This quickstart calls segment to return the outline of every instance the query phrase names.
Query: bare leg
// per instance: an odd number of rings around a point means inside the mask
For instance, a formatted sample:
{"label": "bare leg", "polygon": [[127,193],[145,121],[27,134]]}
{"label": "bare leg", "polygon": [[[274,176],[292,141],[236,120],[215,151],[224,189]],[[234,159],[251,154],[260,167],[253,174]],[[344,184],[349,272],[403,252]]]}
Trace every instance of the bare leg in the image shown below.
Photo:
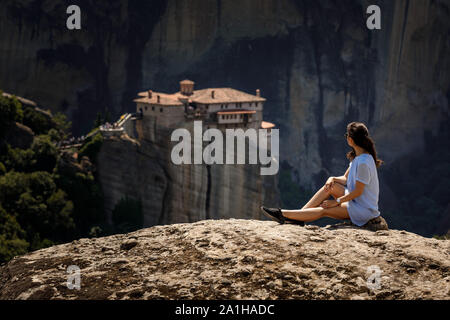
{"label": "bare leg", "polygon": [[347,203],[344,203],[340,206],[329,208],[325,208],[319,207],[313,208],[309,208],[297,210],[281,210],[284,217],[294,220],[308,222],[314,221],[323,217],[328,217],[341,220],[345,219],[349,219],[347,207]]}
{"label": "bare leg", "polygon": [[342,185],[338,183],[334,183],[331,189],[332,190],[325,190],[325,186],[319,189],[316,193],[302,209],[313,208],[320,206],[320,205],[323,201],[328,199],[331,195],[335,198],[337,198],[343,196],[345,192],[345,187]]}
{"label": "bare leg", "polygon": [[323,201],[328,199],[330,196],[330,192],[325,190],[325,189],[324,185],[323,187],[319,189],[313,197],[309,200],[307,204],[304,205],[302,209],[313,208],[318,207]]}

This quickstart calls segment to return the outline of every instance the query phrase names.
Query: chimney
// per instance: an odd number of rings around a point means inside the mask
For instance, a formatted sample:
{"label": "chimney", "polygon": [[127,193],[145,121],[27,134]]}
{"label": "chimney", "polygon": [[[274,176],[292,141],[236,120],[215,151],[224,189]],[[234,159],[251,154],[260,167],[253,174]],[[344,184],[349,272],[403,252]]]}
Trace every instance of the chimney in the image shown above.
{"label": "chimney", "polygon": [[188,96],[192,95],[194,90],[194,82],[186,79],[187,80],[180,81],[180,90],[181,94]]}
{"label": "chimney", "polygon": [[260,97],[260,89],[256,89],[256,96]]}
{"label": "chimney", "polygon": [[152,97],[152,90],[148,90],[148,98],[151,99]]}
{"label": "chimney", "polygon": [[214,99],[215,92],[213,89],[211,92],[211,98]]}
{"label": "chimney", "polygon": [[157,95],[157,103],[160,103],[160,95]]}

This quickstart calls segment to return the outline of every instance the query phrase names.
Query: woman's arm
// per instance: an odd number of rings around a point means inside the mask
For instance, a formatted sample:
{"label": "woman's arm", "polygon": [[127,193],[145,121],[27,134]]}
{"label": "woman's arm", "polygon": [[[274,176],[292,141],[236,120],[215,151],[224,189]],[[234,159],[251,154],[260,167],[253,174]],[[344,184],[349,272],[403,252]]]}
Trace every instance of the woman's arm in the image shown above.
{"label": "woman's arm", "polygon": [[347,184],[347,179],[349,172],[349,168],[348,168],[344,175],[339,177],[330,177],[327,181],[325,187],[326,191],[327,190],[332,187],[332,184],[336,182],[340,184],[345,185]]}
{"label": "woman's arm", "polygon": [[356,181],[355,188],[353,191],[348,194],[338,198],[340,201],[340,203],[337,202],[337,200],[325,200],[321,205],[321,207],[326,208],[330,208],[338,206],[343,203],[346,202],[350,201],[362,195],[363,192],[365,187],[365,184],[359,181]]}
{"label": "woman's arm", "polygon": [[341,204],[342,203],[347,202],[352,200],[362,195],[364,191],[365,185],[365,184],[359,181],[356,181],[355,185],[355,189],[351,192],[350,193],[339,198]]}

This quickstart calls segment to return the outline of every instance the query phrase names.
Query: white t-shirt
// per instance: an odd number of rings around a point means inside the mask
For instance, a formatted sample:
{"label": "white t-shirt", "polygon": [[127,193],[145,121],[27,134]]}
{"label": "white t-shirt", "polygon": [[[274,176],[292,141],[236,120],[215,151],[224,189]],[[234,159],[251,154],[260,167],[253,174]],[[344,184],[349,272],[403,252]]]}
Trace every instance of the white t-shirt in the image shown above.
{"label": "white t-shirt", "polygon": [[379,189],[379,184],[376,165],[373,158],[370,154],[364,153],[352,159],[354,160],[349,164],[349,174],[347,180],[347,188],[346,193],[350,193],[355,189],[356,181],[359,181],[365,184],[365,187],[362,195],[350,201],[348,205],[348,210],[351,221],[357,226],[361,226],[365,224],[370,220],[379,216],[380,214],[378,209]]}

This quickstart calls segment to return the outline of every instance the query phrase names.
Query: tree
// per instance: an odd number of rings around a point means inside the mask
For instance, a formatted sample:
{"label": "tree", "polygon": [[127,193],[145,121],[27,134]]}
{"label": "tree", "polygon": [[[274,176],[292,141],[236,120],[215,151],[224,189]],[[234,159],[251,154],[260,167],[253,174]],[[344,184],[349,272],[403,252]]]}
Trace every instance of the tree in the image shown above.
{"label": "tree", "polygon": [[73,207],[73,203],[67,199],[66,193],[62,190],[58,188],[51,174],[47,172],[20,173],[12,171],[0,177],[0,202],[2,206],[17,222],[24,232],[23,238],[30,244],[30,249],[33,250],[41,248],[51,244],[72,239],[75,227],[72,216]]}
{"label": "tree", "polygon": [[54,115],[52,120],[55,124],[56,128],[55,129],[59,132],[60,140],[62,140],[67,139],[69,132],[71,128],[72,124],[69,120],[68,122],[66,115],[60,112],[59,112]]}
{"label": "tree", "polygon": [[21,228],[14,216],[8,214],[0,204],[0,263],[8,261],[14,257],[14,256],[21,255],[27,252],[28,246],[28,242],[24,240],[25,232]]}
{"label": "tree", "polygon": [[94,163],[96,163],[97,154],[98,154],[101,148],[103,142],[103,138],[101,134],[99,132],[92,137],[91,136],[91,140],[81,147],[79,154],[80,157],[84,156],[88,156],[89,159]]}
{"label": "tree", "polygon": [[23,124],[27,126],[32,129],[35,134],[44,134],[48,132],[54,125],[52,121],[50,116],[44,113],[44,111],[40,112],[35,110],[32,106],[25,106],[24,111]]}
{"label": "tree", "polygon": [[29,149],[12,148],[10,145],[6,145],[4,154],[1,158],[5,166],[6,171],[15,170],[15,171],[28,172],[32,170],[35,163],[34,154],[33,150]]}
{"label": "tree", "polygon": [[52,172],[56,164],[58,157],[58,151],[56,146],[51,140],[50,136],[46,135],[41,135],[37,137],[36,136],[31,146],[31,148],[34,153],[34,158],[36,162],[34,166],[36,171],[43,171]]}
{"label": "tree", "polygon": [[0,91],[0,138],[4,135],[10,127],[13,122],[22,122],[23,118],[23,114],[22,107],[21,103],[14,96],[10,98],[3,96],[2,91]]}

